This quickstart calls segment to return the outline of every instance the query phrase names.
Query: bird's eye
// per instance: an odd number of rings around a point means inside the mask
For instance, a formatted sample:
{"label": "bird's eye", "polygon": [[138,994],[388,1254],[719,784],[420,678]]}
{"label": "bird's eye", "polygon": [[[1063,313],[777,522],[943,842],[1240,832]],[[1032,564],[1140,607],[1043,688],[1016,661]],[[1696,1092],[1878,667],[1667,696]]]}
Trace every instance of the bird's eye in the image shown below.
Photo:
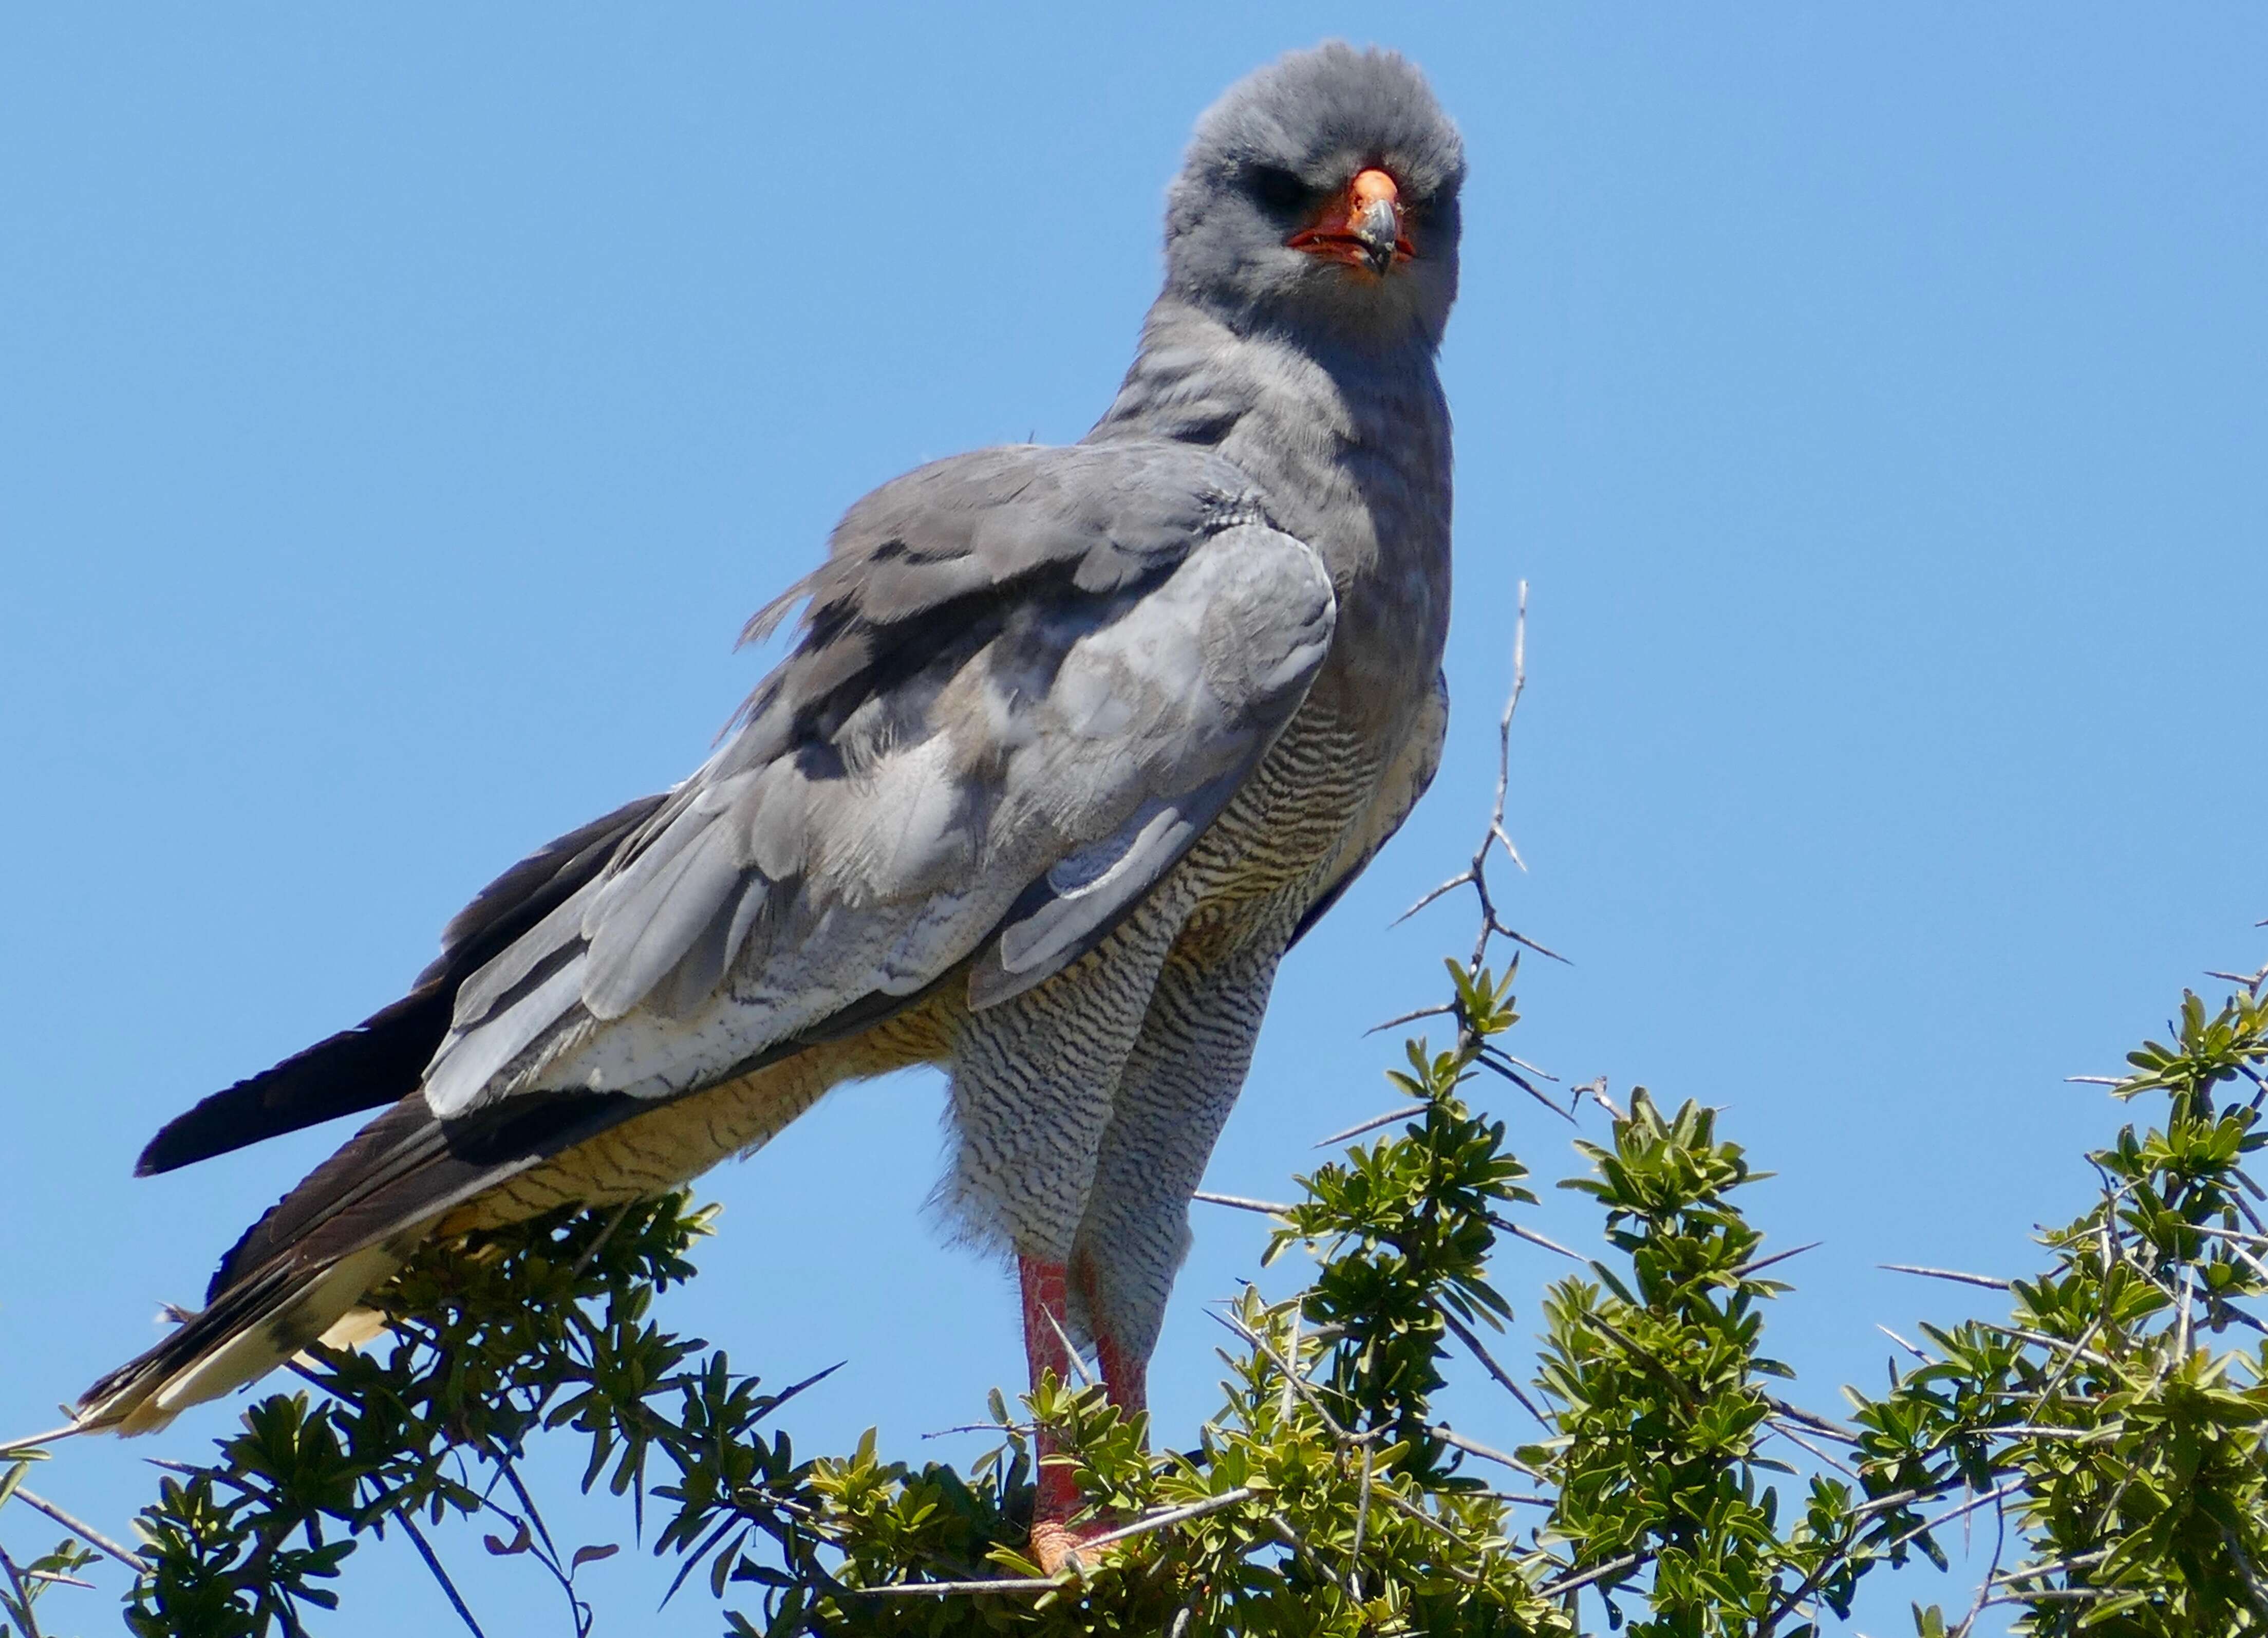
{"label": "bird's eye", "polygon": [[1314,191],[1294,172],[1278,166],[1259,166],[1251,174],[1252,190],[1262,204],[1271,210],[1288,211],[1307,203]]}

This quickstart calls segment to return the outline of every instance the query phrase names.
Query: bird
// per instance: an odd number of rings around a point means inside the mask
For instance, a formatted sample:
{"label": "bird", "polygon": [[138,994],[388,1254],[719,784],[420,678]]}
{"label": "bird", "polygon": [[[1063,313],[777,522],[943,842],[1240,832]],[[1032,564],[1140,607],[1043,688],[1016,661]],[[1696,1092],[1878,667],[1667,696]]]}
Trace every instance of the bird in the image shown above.
{"label": "bird", "polygon": [[[937,1198],[954,1225],[1015,1267],[1032,1381],[1090,1358],[1111,1402],[1138,1416],[1167,1296],[1189,1243],[1189,1205],[1247,1072],[1279,963],[1398,829],[1435,774],[1447,728],[1453,439],[1437,362],[1458,284],[1463,145],[1418,68],[1395,52],[1331,41],[1280,57],[1233,85],[1199,120],[1165,203],[1163,282],[1115,398],[1078,444],[996,446],[924,464],[850,505],[818,565],[747,623],[755,640],[798,615],[793,642],[689,778],[570,831],[504,872],[446,926],[438,957],[394,1004],[173,1118],[141,1154],[138,1173],[160,1173],[343,1115],[380,1111],[254,1223],[221,1260],[202,1310],[82,1396],[75,1427],[136,1434],[254,1380],[366,1311],[357,1305],[418,1249],[554,1210],[650,1198],[766,1142],[836,1085],[923,1063],[946,1072],[949,1155]],[[1049,1568],[1081,1547],[1078,1493],[1059,1463],[1039,1469],[1031,1544]]]}

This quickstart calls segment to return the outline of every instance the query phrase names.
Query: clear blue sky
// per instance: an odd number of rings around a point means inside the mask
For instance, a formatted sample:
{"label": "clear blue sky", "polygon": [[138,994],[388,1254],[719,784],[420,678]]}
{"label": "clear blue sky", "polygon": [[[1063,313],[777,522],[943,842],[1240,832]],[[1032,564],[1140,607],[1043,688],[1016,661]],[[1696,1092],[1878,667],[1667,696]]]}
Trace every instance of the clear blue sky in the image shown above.
{"label": "clear blue sky", "polygon": [[[1471,151],[1465,292],[1443,359],[1459,428],[1455,720],[1441,779],[1403,837],[1291,963],[1211,1187],[1279,1195],[1314,1138],[1385,1106],[1371,1022],[1432,999],[1463,911],[1386,924],[1469,847],[1489,788],[1516,580],[1532,583],[1530,687],[1516,736],[1514,917],[1575,963],[1529,971],[1518,1051],[1563,1075],[1711,1101],[1778,1178],[1753,1203],[1779,1246],[1818,1238],[1772,1335],[1817,1404],[1882,1369],[1882,1323],[1962,1312],[1961,1295],[1874,1271],[1892,1258],[2020,1272],[2032,1225],[2083,1207],[2081,1149],[2121,1117],[2065,1074],[2106,1071],[2204,969],[2268,960],[2260,634],[2268,596],[2268,23],[2251,9],[1155,6],[988,11],[840,6],[795,21],[746,6],[10,11],[0,25],[0,834],[10,1048],[0,1073],[0,1427],[18,1432],[152,1335],[157,1302],[195,1296],[215,1252],[339,1135],[310,1133],[158,1181],[128,1177],[136,1147],[167,1115],[392,998],[465,896],[530,845],[690,769],[759,668],[731,646],[742,616],[808,564],[843,506],[914,461],[995,440],[1075,439],[1108,398],[1154,284],[1160,199],[1193,116],[1237,74],[1329,32],[1397,45],[1431,71]],[[920,1206],[939,1164],[939,1086],[919,1078],[846,1092],[764,1155],[703,1185],[728,1207],[700,1280],[667,1313],[781,1379],[848,1360],[792,1424],[817,1447],[874,1423],[909,1457],[1019,1369],[1011,1292],[1001,1273],[939,1243]],[[1181,1439],[1214,1399],[1209,1301],[1256,1266],[1260,1222],[1204,1215],[1155,1369],[1162,1431]],[[73,1449],[38,1482],[115,1529],[151,1485],[141,1455],[196,1455],[225,1409],[140,1446]],[[335,1634],[446,1620],[411,1559],[358,1558]],[[557,1631],[545,1588],[456,1549],[490,1634]],[[659,1583],[630,1553],[587,1573],[612,1631],[644,1628]],[[1516,1142],[1546,1179],[1572,1168],[1565,1127],[1512,1100]],[[1502,1270],[1528,1332],[1544,1265],[1513,1251]],[[1877,1634],[1907,1630],[1903,1582],[1870,1607]],[[1596,1233],[1565,1195],[1542,1220],[1563,1238]],[[85,1597],[57,1619],[99,1631],[108,1614]],[[666,1624],[710,1630],[694,1596]]]}

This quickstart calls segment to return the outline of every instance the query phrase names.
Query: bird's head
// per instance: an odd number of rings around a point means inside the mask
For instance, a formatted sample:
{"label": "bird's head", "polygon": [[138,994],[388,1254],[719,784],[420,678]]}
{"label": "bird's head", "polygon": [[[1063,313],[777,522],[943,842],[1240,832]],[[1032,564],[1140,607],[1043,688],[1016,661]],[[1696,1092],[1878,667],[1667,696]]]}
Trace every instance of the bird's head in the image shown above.
{"label": "bird's head", "polygon": [[1456,291],[1463,158],[1461,140],[1418,70],[1397,54],[1330,42],[1285,56],[1233,85],[1199,121],[1183,169],[1169,191],[1166,231],[1167,289],[1245,329],[1281,328],[1370,345],[1438,344]]}

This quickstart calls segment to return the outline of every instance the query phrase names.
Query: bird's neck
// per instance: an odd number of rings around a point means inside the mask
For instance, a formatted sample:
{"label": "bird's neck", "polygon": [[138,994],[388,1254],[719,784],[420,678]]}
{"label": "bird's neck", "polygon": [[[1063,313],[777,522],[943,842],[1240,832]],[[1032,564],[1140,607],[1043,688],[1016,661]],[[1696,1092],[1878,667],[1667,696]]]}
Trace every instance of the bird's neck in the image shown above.
{"label": "bird's neck", "polygon": [[1238,422],[1254,414],[1314,419],[1353,432],[1382,416],[1407,429],[1410,415],[1447,424],[1431,342],[1418,335],[1397,345],[1336,346],[1328,339],[1284,330],[1244,328],[1169,291],[1160,296],[1145,319],[1138,350],[1115,400],[1085,441],[1160,438],[1217,446],[1233,438]]}
{"label": "bird's neck", "polygon": [[1166,439],[1213,446],[1258,483],[1277,525],[1305,540],[1322,555],[1342,595],[1342,622],[1360,608],[1386,623],[1375,640],[1419,668],[1429,687],[1447,627],[1451,504],[1451,425],[1430,345],[1337,355],[1299,338],[1241,332],[1169,293],[1147,315],[1138,352],[1113,403],[1086,438],[1091,442]]}

